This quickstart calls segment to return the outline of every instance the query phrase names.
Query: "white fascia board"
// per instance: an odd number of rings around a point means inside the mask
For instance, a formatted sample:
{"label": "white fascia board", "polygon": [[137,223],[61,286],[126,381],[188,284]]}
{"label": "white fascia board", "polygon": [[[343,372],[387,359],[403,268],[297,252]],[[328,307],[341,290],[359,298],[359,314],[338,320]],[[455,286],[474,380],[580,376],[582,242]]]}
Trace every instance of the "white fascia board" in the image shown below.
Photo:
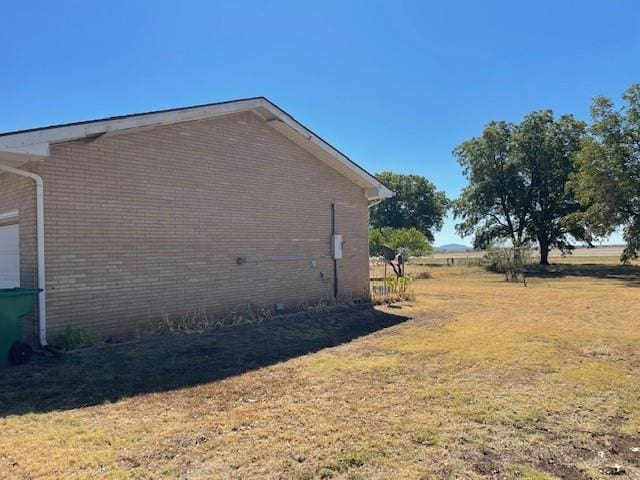
{"label": "white fascia board", "polygon": [[19,166],[30,160],[46,158],[49,154],[51,144],[85,138],[128,133],[140,129],[206,119],[246,111],[255,111],[268,123],[276,119],[285,124],[317,149],[321,150],[336,160],[344,173],[353,180],[363,184],[367,197],[371,200],[391,197],[394,193],[332,146],[310,131],[285,112],[264,98],[255,98],[199,107],[195,107],[115,118],[56,127],[50,127],[0,136],[0,162],[10,166]]}
{"label": "white fascia board", "polygon": [[116,118],[64,126],[47,128],[2,136],[0,136],[0,152],[30,151],[34,149],[34,154],[42,155],[42,145],[96,136],[113,132],[146,127],[159,126],[210,118],[230,113],[248,110],[262,105],[262,99],[252,99],[222,104],[137,115],[120,118]]}

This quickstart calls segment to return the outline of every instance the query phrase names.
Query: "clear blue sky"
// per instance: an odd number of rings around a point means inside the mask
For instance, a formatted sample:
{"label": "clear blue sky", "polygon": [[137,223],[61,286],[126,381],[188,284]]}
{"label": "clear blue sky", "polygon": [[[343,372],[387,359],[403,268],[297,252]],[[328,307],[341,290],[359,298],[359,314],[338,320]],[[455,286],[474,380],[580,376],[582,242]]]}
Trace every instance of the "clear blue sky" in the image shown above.
{"label": "clear blue sky", "polygon": [[[549,108],[587,118],[590,99],[598,93],[617,98],[629,84],[640,81],[640,3],[636,0],[561,1],[421,1],[215,2],[110,0],[105,2],[2,2],[0,40],[4,50],[0,67],[0,131],[259,95],[267,96],[370,171],[391,170],[425,175],[454,198],[465,182],[451,152],[458,143],[479,133],[489,119],[517,120],[533,109]],[[437,237],[437,244],[458,241],[451,220]]]}

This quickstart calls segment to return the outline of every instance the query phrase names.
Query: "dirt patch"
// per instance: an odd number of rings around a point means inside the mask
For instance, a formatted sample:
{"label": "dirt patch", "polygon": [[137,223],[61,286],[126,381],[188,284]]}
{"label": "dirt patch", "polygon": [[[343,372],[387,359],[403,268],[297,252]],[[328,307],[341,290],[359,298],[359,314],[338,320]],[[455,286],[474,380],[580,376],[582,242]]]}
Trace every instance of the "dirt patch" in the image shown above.
{"label": "dirt patch", "polygon": [[501,458],[495,453],[491,451],[485,451],[473,460],[473,467],[474,471],[484,476],[491,478],[500,478],[499,475],[502,470]]}
{"label": "dirt patch", "polygon": [[499,464],[495,463],[491,460],[485,459],[473,465],[473,470],[482,475],[491,477],[492,478],[497,478],[496,476],[501,473],[501,468]]}
{"label": "dirt patch", "polygon": [[591,480],[591,477],[581,472],[577,467],[563,463],[563,461],[559,459],[551,459],[540,463],[536,466],[541,470],[551,474],[564,480]]}
{"label": "dirt patch", "polygon": [[640,438],[634,438],[627,436],[616,436],[611,439],[608,451],[620,464],[629,464],[637,466],[640,466]]}
{"label": "dirt patch", "polygon": [[[473,470],[477,473],[488,478],[499,480],[513,478],[508,473],[503,460],[498,454],[491,452],[485,454],[473,463]],[[549,460],[539,462],[536,466],[537,470],[548,473],[564,480],[591,480],[591,477],[581,472],[577,467],[563,463],[563,460],[557,459],[547,459]],[[564,462],[567,462],[565,457]]]}

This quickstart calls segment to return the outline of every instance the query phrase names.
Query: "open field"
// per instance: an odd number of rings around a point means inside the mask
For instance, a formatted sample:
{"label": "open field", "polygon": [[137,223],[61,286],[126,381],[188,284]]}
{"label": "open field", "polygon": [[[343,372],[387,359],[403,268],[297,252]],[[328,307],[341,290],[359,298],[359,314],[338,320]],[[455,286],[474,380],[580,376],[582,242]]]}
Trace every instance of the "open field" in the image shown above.
{"label": "open field", "polygon": [[[619,258],[623,250],[622,246],[600,246],[602,247],[586,248],[581,247],[575,249],[572,254],[563,256],[561,252],[555,249],[550,252],[550,262],[558,261],[561,262],[566,259],[577,258],[603,258],[601,257]],[[433,254],[431,258],[437,259],[456,258],[480,258],[484,255],[485,251],[457,251],[455,252],[437,252]]]}
{"label": "open field", "polygon": [[231,328],[200,335],[170,336],[132,344],[96,348],[55,359],[41,357],[35,365],[0,371],[0,479],[72,478],[293,479],[484,479],[606,479],[616,463],[622,467],[618,478],[640,479],[640,266],[617,266],[613,258],[596,265],[572,262],[530,272],[527,286],[505,283],[502,277],[473,267],[427,267],[432,278],[414,281],[416,304],[400,309],[359,307],[269,320],[261,325]]}

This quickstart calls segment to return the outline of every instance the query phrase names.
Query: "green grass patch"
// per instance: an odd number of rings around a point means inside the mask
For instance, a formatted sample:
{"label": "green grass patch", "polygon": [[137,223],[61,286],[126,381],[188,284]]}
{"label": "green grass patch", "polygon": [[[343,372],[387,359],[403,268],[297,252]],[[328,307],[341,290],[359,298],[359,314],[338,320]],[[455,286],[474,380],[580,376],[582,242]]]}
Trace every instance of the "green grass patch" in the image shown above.
{"label": "green grass patch", "polygon": [[507,472],[510,476],[510,478],[521,480],[556,480],[556,477],[550,475],[527,466],[519,465],[513,465],[506,468]]}

